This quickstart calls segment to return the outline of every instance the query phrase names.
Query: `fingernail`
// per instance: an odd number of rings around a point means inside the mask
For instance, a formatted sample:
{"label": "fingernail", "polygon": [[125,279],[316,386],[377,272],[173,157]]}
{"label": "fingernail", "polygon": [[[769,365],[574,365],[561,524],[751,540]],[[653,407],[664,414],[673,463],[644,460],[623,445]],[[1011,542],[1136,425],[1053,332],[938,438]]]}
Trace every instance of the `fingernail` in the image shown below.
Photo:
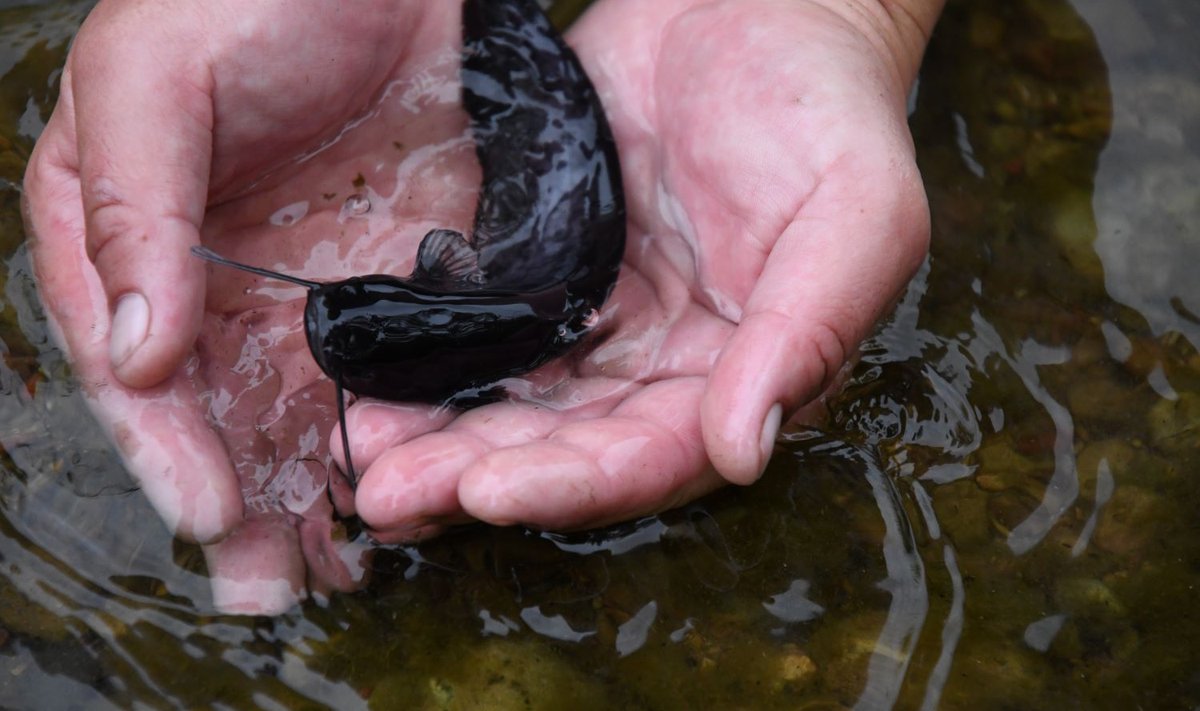
{"label": "fingernail", "polygon": [[110,333],[110,359],[112,367],[117,368],[127,361],[145,340],[148,333],[150,316],[148,302],[140,293],[132,292],[122,296],[117,302],[112,321]]}
{"label": "fingernail", "polygon": [[781,425],[782,407],[781,403],[776,403],[768,412],[764,420],[760,437],[760,448],[761,456],[759,470],[764,470],[773,453],[776,439]]}

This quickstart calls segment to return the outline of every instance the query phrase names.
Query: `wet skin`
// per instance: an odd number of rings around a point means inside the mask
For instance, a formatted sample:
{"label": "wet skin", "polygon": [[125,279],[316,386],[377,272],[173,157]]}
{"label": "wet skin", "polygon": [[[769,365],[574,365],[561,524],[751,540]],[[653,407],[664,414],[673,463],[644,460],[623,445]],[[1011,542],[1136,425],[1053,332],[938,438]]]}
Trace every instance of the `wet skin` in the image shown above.
{"label": "wet skin", "polygon": [[[78,35],[62,80],[63,95],[31,161],[26,186],[39,288],[95,409],[172,532],[204,543],[217,603],[226,610],[284,610],[306,591],[356,587],[351,557],[331,535],[323,485],[342,447],[320,436],[335,419],[329,382],[313,362],[302,328],[305,290],[202,264],[186,250],[199,242],[238,260],[325,281],[356,274],[410,272],[417,243],[430,228],[449,226],[468,234],[481,178],[457,92],[458,44],[462,29],[458,2],[366,2],[331,16],[322,5],[208,3],[184,7],[102,0]],[[412,540],[470,519],[561,529],[598,525],[676,506],[728,481],[748,483],[761,471],[779,418],[818,394],[920,261],[928,230],[905,122],[905,98],[922,42],[880,17],[842,14],[845,3],[600,0],[571,31],[572,42],[598,89],[619,144],[631,231],[621,277],[600,318],[605,338],[504,384],[515,398],[466,411],[364,399],[346,412],[356,464],[366,470],[356,496],[341,486],[337,507],[358,514],[388,540]],[[344,220],[338,215],[357,173],[366,178],[369,213]],[[118,304],[131,292],[146,296],[148,323],[137,331]],[[269,218],[290,204],[308,209],[285,228]],[[449,141],[451,149],[436,156],[407,148]],[[225,12],[241,17],[240,33],[229,32]]]}

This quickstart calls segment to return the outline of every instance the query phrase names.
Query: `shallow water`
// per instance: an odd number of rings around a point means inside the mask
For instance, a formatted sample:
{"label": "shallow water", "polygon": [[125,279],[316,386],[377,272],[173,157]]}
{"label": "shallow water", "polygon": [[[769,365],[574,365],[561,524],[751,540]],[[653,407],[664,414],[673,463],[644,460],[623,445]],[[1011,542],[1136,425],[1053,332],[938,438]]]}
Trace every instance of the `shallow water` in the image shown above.
{"label": "shallow water", "polygon": [[88,4],[0,5],[0,245],[4,272],[0,332],[0,707],[19,708],[130,706],[509,708],[881,708],[1185,708],[1200,705],[1200,624],[1194,602],[1200,579],[1199,500],[1192,480],[1200,461],[1200,59],[1194,48],[1200,7],[1165,0],[952,1],[935,36],[914,101],[912,123],[933,212],[933,253],[894,314],[864,346],[864,356],[823,426],[787,433],[764,480],[749,489],[726,490],[682,510],[589,535],[561,537],[483,527],[379,556],[371,588],[269,620],[214,615],[198,550],[171,541],[86,413],[60,355],[48,343],[31,282],[17,207],[23,161],[48,115],[67,42]]}

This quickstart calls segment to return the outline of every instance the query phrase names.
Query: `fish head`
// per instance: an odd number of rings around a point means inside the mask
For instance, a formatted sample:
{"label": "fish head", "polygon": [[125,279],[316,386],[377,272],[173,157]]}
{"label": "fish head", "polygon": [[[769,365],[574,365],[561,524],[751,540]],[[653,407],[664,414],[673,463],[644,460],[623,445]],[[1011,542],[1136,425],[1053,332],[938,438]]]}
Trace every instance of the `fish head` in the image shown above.
{"label": "fish head", "polygon": [[313,290],[306,308],[305,322],[310,348],[318,365],[333,380],[355,394],[392,400],[440,401],[466,388],[531,369],[562,349],[564,324],[570,317],[565,289],[560,286],[538,293],[441,292],[410,281],[382,275],[352,278]]}

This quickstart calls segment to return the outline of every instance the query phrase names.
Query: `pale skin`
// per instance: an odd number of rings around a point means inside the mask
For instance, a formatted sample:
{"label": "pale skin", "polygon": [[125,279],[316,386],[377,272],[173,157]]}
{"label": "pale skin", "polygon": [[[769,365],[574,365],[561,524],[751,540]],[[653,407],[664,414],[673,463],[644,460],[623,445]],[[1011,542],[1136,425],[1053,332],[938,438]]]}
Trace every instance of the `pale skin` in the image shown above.
{"label": "pale skin", "polygon": [[[300,325],[303,290],[203,264],[187,251],[201,241],[236,259],[318,280],[371,272],[408,273],[417,239],[432,226],[468,228],[477,173],[460,108],[438,89],[453,83],[458,2],[300,2],[166,4],[133,0],[102,0],[84,25],[68,60],[60,101],[34,152],[26,178],[27,214],[38,281],[48,312],[99,419],[108,426],[131,471],[175,535],[204,544],[218,606],[232,612],[275,613],[306,596],[362,585],[362,542],[348,544],[335,532],[324,482],[342,456],[331,386],[311,361]],[[812,0],[600,0],[567,34],[602,96],[619,146],[629,211],[627,261],[592,342],[510,386],[511,400],[463,412],[426,405],[359,401],[348,412],[348,432],[361,482],[353,495],[336,473],[330,478],[340,514],[358,513],[378,542],[412,541],[471,520],[568,531],[668,510],[728,483],[748,484],[760,477],[781,422],[807,415],[925,257],[929,229],[926,203],[905,121],[905,101],[940,1]],[[370,211],[346,215],[346,198],[356,190],[371,201]]]}

